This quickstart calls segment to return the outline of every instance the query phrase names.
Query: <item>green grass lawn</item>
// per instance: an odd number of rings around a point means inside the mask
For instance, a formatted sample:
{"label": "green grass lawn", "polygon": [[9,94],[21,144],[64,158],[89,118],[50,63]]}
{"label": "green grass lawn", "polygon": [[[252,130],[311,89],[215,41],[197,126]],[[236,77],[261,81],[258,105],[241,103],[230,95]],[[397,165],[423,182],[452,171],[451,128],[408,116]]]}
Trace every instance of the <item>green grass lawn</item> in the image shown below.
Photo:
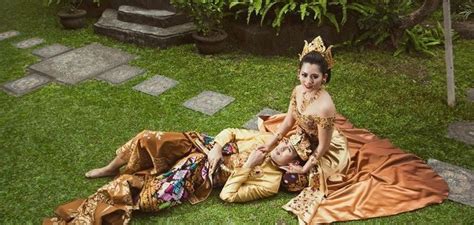
{"label": "green grass lawn", "polygon": [[[146,73],[122,85],[113,86],[101,81],[90,80],[75,86],[50,84],[33,93],[16,98],[0,91],[0,224],[38,224],[45,217],[50,217],[58,205],[74,199],[86,197],[111,179],[86,180],[83,175],[88,169],[103,165],[113,157],[115,149],[142,130],[183,131],[195,130],[215,134],[226,127],[239,127],[265,106],[285,112],[296,77],[297,56],[279,57],[261,57],[235,51],[215,56],[200,56],[191,44],[162,50],[125,44],[93,33],[91,19],[87,28],[75,31],[62,30],[55,16],[56,9],[44,7],[39,1],[18,0],[12,1],[0,0],[0,32],[17,29],[22,35],[0,42],[0,84],[24,76],[27,66],[40,60],[31,54],[32,49],[18,50],[11,44],[32,37],[43,37],[47,42],[36,48],[55,43],[77,48],[95,42],[121,49],[140,57],[130,64],[147,69]],[[474,121],[474,105],[466,100],[466,90],[474,86],[474,41],[458,40],[454,45],[457,107],[451,108],[446,105],[444,54],[443,48],[435,49],[436,57],[429,58],[406,55],[394,57],[388,52],[370,50],[362,51],[335,49],[335,58],[337,62],[329,88],[339,112],[346,116],[358,127],[367,128],[379,136],[391,139],[394,144],[425,159],[433,158],[470,169],[474,168],[474,147],[445,137],[448,124],[455,121]],[[193,206],[188,203],[156,214],[137,214],[131,222],[138,224],[199,224],[204,221],[211,224],[272,224],[279,220],[296,225],[297,219],[280,208],[294,195],[283,193],[265,200],[243,204],[227,204],[222,202],[215,191],[206,202]],[[390,223],[403,224],[474,224],[474,208],[449,201],[443,203],[395,216],[352,222],[366,224]],[[212,117],[183,108],[182,103],[204,90],[216,91],[236,98],[233,103]],[[160,74],[179,81],[179,85],[157,97],[134,91],[131,87],[156,74]]]}

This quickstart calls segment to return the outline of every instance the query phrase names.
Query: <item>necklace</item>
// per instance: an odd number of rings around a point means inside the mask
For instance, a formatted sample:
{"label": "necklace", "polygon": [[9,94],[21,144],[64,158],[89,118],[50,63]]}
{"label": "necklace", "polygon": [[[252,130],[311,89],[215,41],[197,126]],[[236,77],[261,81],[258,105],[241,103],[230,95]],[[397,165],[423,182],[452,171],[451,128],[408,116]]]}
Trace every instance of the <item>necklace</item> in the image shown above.
{"label": "necklace", "polygon": [[[307,106],[317,99],[318,99],[323,89],[322,87],[315,92],[317,93],[311,94],[315,91],[311,91],[305,92],[304,91],[302,99],[303,98],[301,106],[298,108],[300,108],[300,112],[304,112]],[[308,97],[307,96],[307,95],[312,95]]]}

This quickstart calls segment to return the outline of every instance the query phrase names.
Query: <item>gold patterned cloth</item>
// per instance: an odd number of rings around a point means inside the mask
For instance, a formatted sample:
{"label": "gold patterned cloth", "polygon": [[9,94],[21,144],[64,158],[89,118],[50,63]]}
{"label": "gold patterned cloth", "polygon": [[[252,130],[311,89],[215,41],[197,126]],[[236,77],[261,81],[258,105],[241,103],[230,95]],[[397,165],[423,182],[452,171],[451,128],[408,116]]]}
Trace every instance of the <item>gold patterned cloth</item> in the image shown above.
{"label": "gold patterned cloth", "polygon": [[[300,224],[314,224],[363,219],[393,215],[418,209],[428,205],[440,203],[448,197],[448,187],[445,181],[421,159],[413,154],[407,153],[392,145],[389,140],[379,138],[367,130],[355,128],[347,119],[340,115],[336,115],[334,122],[335,133],[332,140],[339,146],[347,146],[350,160],[344,176],[336,176],[332,179],[327,179],[326,185],[327,194],[311,186],[304,189],[300,194],[283,207],[297,215]],[[285,114],[268,117],[262,117],[259,121],[259,130],[264,131],[276,132],[279,125],[283,122]],[[332,172],[325,173],[325,168],[332,168],[326,163],[342,162],[341,158],[335,157],[331,155],[327,160],[322,160],[321,168],[327,178],[331,178]],[[289,135],[297,131],[296,125],[289,133]]]}
{"label": "gold patterned cloth", "polygon": [[202,139],[199,134],[192,132],[181,133],[169,132],[144,131],[140,133],[117,150],[116,154],[122,159],[128,162],[121,174],[86,199],[79,199],[60,206],[55,211],[56,217],[43,219],[43,224],[128,224],[133,210],[156,212],[180,204],[184,201],[188,201],[193,205],[206,199],[214,187],[224,186],[220,195],[223,200],[231,202],[240,202],[249,201],[275,195],[278,191],[282,172],[267,159],[263,164],[252,169],[241,167],[248,157],[250,152],[263,143],[273,135],[238,129],[225,129],[215,137],[215,142],[223,146],[231,142],[237,151],[233,154],[224,156],[224,165],[232,171],[218,170],[211,179],[208,174],[209,166],[206,155],[201,146],[194,145],[198,139]]}

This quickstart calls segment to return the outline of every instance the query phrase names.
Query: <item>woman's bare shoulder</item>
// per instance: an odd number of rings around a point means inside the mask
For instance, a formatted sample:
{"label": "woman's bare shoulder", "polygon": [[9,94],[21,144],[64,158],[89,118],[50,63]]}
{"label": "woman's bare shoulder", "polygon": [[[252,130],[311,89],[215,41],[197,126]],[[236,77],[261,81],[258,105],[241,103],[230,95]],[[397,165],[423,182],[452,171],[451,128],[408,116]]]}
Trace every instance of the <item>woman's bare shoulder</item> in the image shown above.
{"label": "woman's bare shoulder", "polygon": [[323,117],[331,117],[335,115],[337,111],[334,103],[329,93],[325,91],[326,92],[323,92],[314,107],[315,107],[315,111],[318,116]]}

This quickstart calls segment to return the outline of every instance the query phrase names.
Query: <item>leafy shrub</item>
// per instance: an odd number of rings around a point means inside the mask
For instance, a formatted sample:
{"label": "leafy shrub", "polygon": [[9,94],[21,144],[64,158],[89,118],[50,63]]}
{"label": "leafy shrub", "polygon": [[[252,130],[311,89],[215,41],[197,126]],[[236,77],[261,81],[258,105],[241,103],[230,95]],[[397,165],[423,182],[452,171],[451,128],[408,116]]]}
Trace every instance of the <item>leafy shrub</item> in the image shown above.
{"label": "leafy shrub", "polygon": [[474,8],[474,4],[473,0],[468,0],[470,1],[467,1],[456,6],[458,7],[454,8],[455,13],[454,17],[455,19],[468,20],[469,18],[473,13]]}
{"label": "leafy shrub", "polygon": [[358,44],[362,42],[370,42],[376,45],[382,43],[392,36],[392,28],[398,21],[401,15],[404,15],[410,11],[413,7],[412,0],[367,0],[362,3],[354,3],[349,7],[360,14],[357,23],[361,33],[355,40],[354,44]]}
{"label": "leafy shrub", "polygon": [[[237,7],[240,9],[235,12],[237,16],[242,13],[247,13],[247,23],[249,23],[252,15],[259,17],[261,26],[271,11],[272,13],[272,17],[270,17],[272,27],[279,29],[286,16],[291,14],[299,16],[303,22],[306,18],[311,18],[320,24],[325,20],[329,21],[337,30],[339,33],[340,26],[346,22],[347,18],[347,9],[350,4],[345,0],[300,0],[302,1],[294,0],[230,0],[229,5],[230,9]],[[341,15],[340,22],[336,18],[336,13]],[[330,8],[336,10],[334,11],[328,10]]]}
{"label": "leafy shrub", "polygon": [[[66,4],[66,10],[72,12],[78,9],[78,8],[83,2],[83,0],[43,0],[43,3],[48,6],[54,3],[56,4],[60,4],[62,3]],[[98,5],[100,5],[100,1],[102,0],[92,0],[92,2]]]}
{"label": "leafy shrub", "polygon": [[212,28],[215,28],[220,26],[224,15],[223,12],[226,2],[225,0],[171,0],[171,4],[178,8],[182,10],[193,18],[194,24],[196,25],[198,33],[207,36],[210,32]]}
{"label": "leafy shrub", "polygon": [[[411,28],[403,30],[400,38],[394,29],[400,22],[401,16],[405,15],[412,11],[416,5],[410,0],[366,0],[351,4],[349,8],[359,13],[358,26],[361,32],[353,41],[348,44],[359,46],[370,43],[376,46],[380,45],[384,43],[390,42],[395,49],[394,56],[398,55],[404,52],[418,52],[430,55],[435,55],[430,49],[434,46],[440,45],[444,43],[444,33],[443,28],[439,22],[434,26],[424,25],[418,24]],[[453,39],[458,38],[454,34]]]}
{"label": "leafy shrub", "polygon": [[[394,54],[396,56],[403,52],[407,52],[414,51],[424,53],[429,55],[434,56],[434,53],[429,49],[433,46],[444,44],[444,30],[441,24],[438,22],[436,26],[433,27],[425,26],[419,24],[410,29],[405,30],[405,32],[401,40],[397,49]],[[453,33],[453,40],[457,39],[458,35],[452,31]]]}

